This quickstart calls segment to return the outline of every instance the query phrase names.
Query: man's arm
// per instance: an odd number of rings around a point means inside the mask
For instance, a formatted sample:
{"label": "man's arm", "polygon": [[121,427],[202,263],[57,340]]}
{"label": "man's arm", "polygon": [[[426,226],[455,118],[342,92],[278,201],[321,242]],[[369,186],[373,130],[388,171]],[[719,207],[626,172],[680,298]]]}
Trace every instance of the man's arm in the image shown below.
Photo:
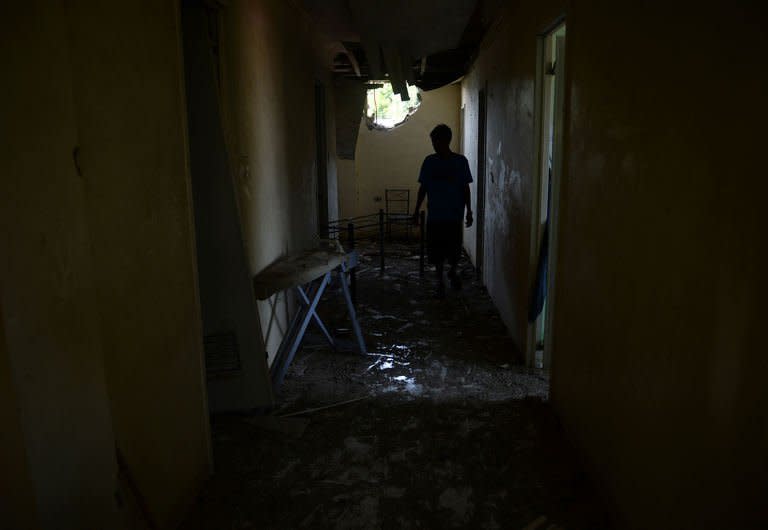
{"label": "man's arm", "polygon": [[469,184],[467,183],[464,187],[464,202],[466,209],[466,227],[471,227],[473,223],[473,216],[471,208],[471,193]]}
{"label": "man's arm", "polygon": [[467,158],[463,157],[464,181],[464,203],[466,210],[466,227],[471,227],[473,223],[473,216],[471,208],[471,193],[469,184],[472,182],[472,177]]}
{"label": "man's arm", "polygon": [[423,185],[420,185],[417,196],[417,200],[415,210],[413,216],[413,223],[418,225],[419,221],[419,213],[423,202],[426,195],[426,190]]}

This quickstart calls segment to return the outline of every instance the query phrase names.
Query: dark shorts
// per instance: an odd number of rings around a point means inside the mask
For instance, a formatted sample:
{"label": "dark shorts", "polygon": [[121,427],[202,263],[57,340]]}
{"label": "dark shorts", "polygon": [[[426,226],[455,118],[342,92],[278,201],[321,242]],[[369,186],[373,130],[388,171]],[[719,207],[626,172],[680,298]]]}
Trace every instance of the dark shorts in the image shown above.
{"label": "dark shorts", "polygon": [[446,261],[458,261],[461,253],[462,245],[463,228],[462,221],[428,221],[426,237],[428,257],[429,263],[434,264],[440,263]]}

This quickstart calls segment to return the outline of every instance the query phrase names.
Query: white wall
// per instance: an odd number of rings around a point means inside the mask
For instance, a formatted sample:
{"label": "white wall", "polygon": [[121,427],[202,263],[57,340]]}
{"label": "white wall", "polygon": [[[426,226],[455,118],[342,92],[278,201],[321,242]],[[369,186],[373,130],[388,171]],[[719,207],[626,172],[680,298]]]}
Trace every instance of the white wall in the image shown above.
{"label": "white wall", "polygon": [[345,160],[339,175],[341,204],[341,216],[346,218],[374,213],[385,208],[384,195],[387,188],[411,189],[411,211],[415,206],[419,171],[424,158],[433,152],[429,134],[438,123],[446,123],[453,131],[452,149],[458,152],[460,143],[459,115],[460,97],[460,84],[452,84],[432,91],[422,92],[422,102],[418,109],[405,123],[391,130],[369,129],[363,117],[361,119],[354,163]]}

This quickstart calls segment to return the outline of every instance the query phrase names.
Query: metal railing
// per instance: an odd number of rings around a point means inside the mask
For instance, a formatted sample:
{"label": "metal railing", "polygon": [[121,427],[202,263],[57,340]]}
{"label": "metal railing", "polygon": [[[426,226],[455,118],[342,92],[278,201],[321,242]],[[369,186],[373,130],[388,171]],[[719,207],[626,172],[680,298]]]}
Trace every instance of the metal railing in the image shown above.
{"label": "metal railing", "polygon": [[[350,218],[344,218],[330,221],[324,228],[329,237],[337,237],[341,240],[343,235],[349,251],[353,251],[357,242],[363,239],[372,239],[377,240],[379,247],[379,274],[383,277],[385,270],[385,246],[387,241],[392,242],[392,225],[402,224],[408,227],[408,233],[410,239],[410,226],[412,226],[412,217],[399,214],[388,216],[382,208],[378,213],[369,214]],[[423,276],[425,268],[425,237],[426,233],[425,218],[425,213],[422,209],[419,215],[419,271]],[[350,284],[353,300],[356,304],[357,296],[356,267],[350,270]]]}

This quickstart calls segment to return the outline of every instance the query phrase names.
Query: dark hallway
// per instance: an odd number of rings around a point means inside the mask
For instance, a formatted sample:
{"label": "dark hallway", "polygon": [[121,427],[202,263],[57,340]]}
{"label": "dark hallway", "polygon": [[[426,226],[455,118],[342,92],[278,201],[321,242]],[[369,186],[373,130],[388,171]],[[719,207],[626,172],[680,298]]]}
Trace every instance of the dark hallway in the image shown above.
{"label": "dark hallway", "polygon": [[[217,471],[183,528],[490,528],[606,529],[605,512],[568,447],[547,402],[548,382],[544,371],[527,369],[507,353],[514,348],[486,290],[476,281],[474,268],[464,259],[460,265],[466,288],[442,301],[432,299],[434,279],[420,277],[415,246],[393,244],[384,277],[379,276],[376,244],[366,246],[358,276],[360,322],[366,332],[369,354],[331,351],[319,331],[313,332],[293,362],[279,394],[276,410],[270,415],[226,415],[213,419],[213,447]],[[328,293],[322,320],[343,337],[349,329],[339,291]]]}
{"label": "dark hallway", "polygon": [[[768,123],[765,6],[753,1],[645,2],[554,0],[149,0],[100,2],[1,1],[0,166],[0,530],[147,530],[243,528],[430,528],[752,530],[768,528],[768,357],[766,350],[765,128]],[[460,276],[450,273],[460,255]]]}

